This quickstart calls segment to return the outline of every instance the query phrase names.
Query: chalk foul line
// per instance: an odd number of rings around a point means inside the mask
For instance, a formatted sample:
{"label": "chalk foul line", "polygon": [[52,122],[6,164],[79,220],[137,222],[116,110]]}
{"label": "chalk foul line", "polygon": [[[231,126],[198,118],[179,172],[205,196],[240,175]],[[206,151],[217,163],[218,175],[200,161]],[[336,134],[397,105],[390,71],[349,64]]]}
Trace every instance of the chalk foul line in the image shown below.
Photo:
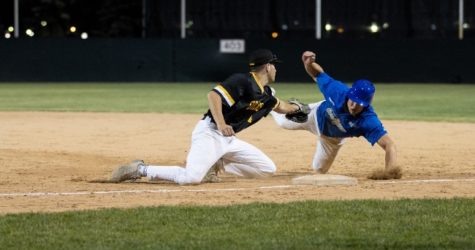
{"label": "chalk foul line", "polygon": [[[160,189],[138,190],[121,190],[99,191],[64,192],[27,192],[5,193],[0,193],[0,197],[30,197],[53,196],[69,196],[92,195],[104,195],[123,194],[146,193],[176,193],[183,192],[181,193],[190,192],[234,192],[254,190],[271,189],[284,189],[300,187],[310,185],[274,185],[272,186],[266,186],[246,188],[229,188],[207,189]],[[376,181],[372,183],[376,184],[416,184],[433,183],[456,182],[474,182],[475,178],[467,178],[465,179],[438,179],[416,180],[402,180],[380,181]]]}
{"label": "chalk foul line", "polygon": [[381,184],[400,184],[419,183],[432,183],[451,182],[470,182],[475,181],[475,178],[468,178],[464,179],[437,179],[417,180],[400,180],[382,181],[378,181],[374,183]]}

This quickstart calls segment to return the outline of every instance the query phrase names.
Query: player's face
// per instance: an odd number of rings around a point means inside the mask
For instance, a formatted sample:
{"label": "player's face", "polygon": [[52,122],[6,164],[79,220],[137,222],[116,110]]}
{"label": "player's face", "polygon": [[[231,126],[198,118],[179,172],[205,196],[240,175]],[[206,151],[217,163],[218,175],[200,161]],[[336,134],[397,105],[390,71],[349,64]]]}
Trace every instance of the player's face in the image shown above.
{"label": "player's face", "polygon": [[360,105],[355,102],[354,102],[350,99],[348,99],[347,104],[348,109],[349,113],[353,116],[355,116],[362,112],[364,108],[364,107]]}
{"label": "player's face", "polygon": [[267,72],[269,83],[271,83],[275,82],[276,73],[276,69],[274,64],[269,63],[268,65],[267,63]]}

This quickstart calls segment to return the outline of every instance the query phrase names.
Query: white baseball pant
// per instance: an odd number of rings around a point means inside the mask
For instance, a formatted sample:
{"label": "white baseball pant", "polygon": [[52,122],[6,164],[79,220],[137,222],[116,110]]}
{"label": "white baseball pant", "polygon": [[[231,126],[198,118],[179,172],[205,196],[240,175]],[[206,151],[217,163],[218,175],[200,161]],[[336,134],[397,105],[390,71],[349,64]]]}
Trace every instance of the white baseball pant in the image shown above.
{"label": "white baseball pant", "polygon": [[252,178],[267,177],[272,175],[276,172],[276,167],[273,161],[259,149],[252,145],[237,138],[236,136],[226,137],[221,134],[214,123],[212,123],[210,118],[206,117],[204,120],[200,120],[195,127],[192,133],[192,140],[190,149],[187,158],[185,168],[178,166],[148,166],[146,176],[151,179],[161,179],[173,181],[181,185],[186,184],[193,184],[200,183],[209,170],[219,159],[223,160],[225,172],[233,174],[241,177]]}
{"label": "white baseball pant", "polygon": [[308,116],[308,120],[303,123],[297,123],[285,118],[285,114],[282,114],[272,111],[271,114],[278,126],[285,129],[294,130],[306,130],[318,136],[319,138],[317,145],[316,151],[314,156],[312,164],[312,168],[319,173],[326,173],[331,166],[339,150],[346,140],[343,138],[332,138],[321,134],[318,128],[318,123],[316,115],[317,110],[320,105],[323,101],[319,101],[321,102],[309,104],[311,112]]}

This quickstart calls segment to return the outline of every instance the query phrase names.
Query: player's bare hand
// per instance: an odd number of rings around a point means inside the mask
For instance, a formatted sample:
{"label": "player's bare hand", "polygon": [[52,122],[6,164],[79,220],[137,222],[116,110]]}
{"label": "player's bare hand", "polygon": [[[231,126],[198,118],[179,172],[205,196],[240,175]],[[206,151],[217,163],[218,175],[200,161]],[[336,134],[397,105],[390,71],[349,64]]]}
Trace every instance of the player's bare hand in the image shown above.
{"label": "player's bare hand", "polygon": [[224,135],[222,136],[231,136],[235,135],[235,133],[232,127],[232,126],[225,124],[227,125],[222,126],[218,126],[218,130]]}
{"label": "player's bare hand", "polygon": [[310,64],[314,62],[315,62],[316,54],[313,52],[309,51],[305,51],[302,55],[302,62],[305,64]]}

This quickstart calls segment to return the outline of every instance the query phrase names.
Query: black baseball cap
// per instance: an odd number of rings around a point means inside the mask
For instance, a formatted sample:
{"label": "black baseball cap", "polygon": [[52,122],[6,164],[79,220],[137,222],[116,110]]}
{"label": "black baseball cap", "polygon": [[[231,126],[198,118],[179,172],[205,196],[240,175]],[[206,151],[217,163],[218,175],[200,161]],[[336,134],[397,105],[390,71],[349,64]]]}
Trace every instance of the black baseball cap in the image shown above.
{"label": "black baseball cap", "polygon": [[254,51],[250,54],[249,61],[249,67],[254,67],[269,63],[275,64],[276,63],[281,63],[282,61],[277,58],[277,56],[267,49],[259,49]]}

